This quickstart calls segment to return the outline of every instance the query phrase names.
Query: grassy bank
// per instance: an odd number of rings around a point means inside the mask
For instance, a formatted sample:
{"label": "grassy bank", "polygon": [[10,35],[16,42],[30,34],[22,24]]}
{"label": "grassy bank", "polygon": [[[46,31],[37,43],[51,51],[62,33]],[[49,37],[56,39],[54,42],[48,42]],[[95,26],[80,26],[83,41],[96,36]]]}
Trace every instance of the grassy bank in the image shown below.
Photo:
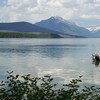
{"label": "grassy bank", "polygon": [[0,38],[60,38],[60,36],[56,34],[52,34],[46,33],[48,34],[44,33],[46,34],[42,33],[21,33],[17,32],[19,33],[15,32],[0,32]]}
{"label": "grassy bank", "polygon": [[11,73],[9,73],[9,74],[6,81],[1,81],[0,88],[0,100],[100,100],[100,88],[98,88],[94,86],[88,87],[84,86],[82,89],[80,88],[79,83],[82,82],[81,77],[78,78],[80,79],[75,79],[71,80],[68,84],[65,84],[61,87],[63,88],[56,88],[58,84],[57,82],[57,84],[53,82],[53,78],[50,76],[45,76],[41,78],[37,77],[31,77],[31,75],[26,75],[22,76],[16,75],[15,76]]}

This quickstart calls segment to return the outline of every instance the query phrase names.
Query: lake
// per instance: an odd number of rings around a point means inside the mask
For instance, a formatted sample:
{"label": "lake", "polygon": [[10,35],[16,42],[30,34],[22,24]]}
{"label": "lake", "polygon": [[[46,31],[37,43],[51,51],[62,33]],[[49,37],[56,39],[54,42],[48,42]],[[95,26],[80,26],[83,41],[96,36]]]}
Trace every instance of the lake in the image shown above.
{"label": "lake", "polygon": [[65,38],[63,39],[0,39],[0,80],[5,79],[7,75],[7,72],[5,71],[14,71],[14,74],[18,74],[22,75],[31,74],[34,76],[38,76],[40,77],[46,75],[52,75],[57,83],[65,83],[70,81],[71,79],[76,78],[77,78],[82,75],[83,76],[82,79],[84,83],[87,83],[100,84],[100,66],[92,63],[92,54],[95,52],[100,52],[100,39],[82,38],[75,38],[69,39],[71,38]]}

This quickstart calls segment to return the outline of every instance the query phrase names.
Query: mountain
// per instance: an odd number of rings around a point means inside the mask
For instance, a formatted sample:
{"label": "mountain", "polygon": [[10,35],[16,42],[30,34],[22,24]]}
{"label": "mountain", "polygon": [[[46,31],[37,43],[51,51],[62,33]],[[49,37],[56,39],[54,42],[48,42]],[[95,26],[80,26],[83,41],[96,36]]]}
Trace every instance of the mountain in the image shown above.
{"label": "mountain", "polygon": [[48,29],[42,28],[33,24],[26,22],[13,22],[11,23],[0,23],[0,30],[10,31],[21,32],[39,32],[46,33],[50,32],[51,33],[55,33],[55,31]]}
{"label": "mountain", "polygon": [[[0,32],[24,32],[28,33],[30,32],[35,34],[39,34],[37,33],[42,34],[40,33],[45,34],[43,33],[48,34],[46,33],[57,35],[57,37],[67,37],[65,38],[70,37],[91,37],[93,36],[89,30],[82,27],[78,26],[74,23],[66,20],[60,17],[56,16],[52,17],[48,18],[50,19],[43,20],[34,24],[33,24],[26,22],[20,22],[4,23],[0,23]],[[56,37],[55,35],[54,37]]]}
{"label": "mountain", "polygon": [[91,32],[93,33],[95,37],[99,37],[100,39],[100,30],[96,30]]}
{"label": "mountain", "polygon": [[91,27],[86,28],[92,32],[97,31],[99,31],[100,30],[100,26],[89,26]]}
{"label": "mountain", "polygon": [[36,25],[37,25],[37,26],[49,29],[57,31],[64,34],[68,34],[73,35],[87,37],[91,37],[92,35],[90,31],[89,30],[82,27],[78,26],[74,23],[66,20],[60,17],[56,16],[52,17],[48,18],[50,19],[43,20],[34,24]]}
{"label": "mountain", "polygon": [[79,36],[78,36],[67,34],[66,35],[58,31],[43,27],[35,25],[36,24],[32,24],[27,22],[13,22],[11,23],[0,23],[0,31],[3,32],[31,32],[35,34],[38,33],[40,33],[44,34],[45,32],[45,34],[49,33],[54,35],[54,37],[81,37]]}
{"label": "mountain", "polygon": [[95,37],[100,37],[100,26],[95,26],[97,27],[93,26],[95,27],[90,27],[88,28],[94,36]]}
{"label": "mountain", "polygon": [[98,30],[94,32],[95,36],[95,37],[99,37],[100,39],[100,30]]}

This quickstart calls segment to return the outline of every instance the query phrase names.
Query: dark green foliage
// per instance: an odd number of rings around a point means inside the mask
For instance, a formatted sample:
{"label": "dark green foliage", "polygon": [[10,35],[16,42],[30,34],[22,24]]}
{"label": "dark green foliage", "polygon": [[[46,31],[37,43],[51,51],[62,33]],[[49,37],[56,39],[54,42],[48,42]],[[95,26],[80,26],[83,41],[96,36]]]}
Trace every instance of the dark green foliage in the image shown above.
{"label": "dark green foliage", "polygon": [[62,38],[60,36],[56,34],[53,34],[47,33],[48,34],[44,33],[46,34],[42,33],[26,33],[12,32],[0,32],[0,38]]}
{"label": "dark green foliage", "polygon": [[57,84],[54,84],[53,82],[53,78],[50,77],[52,76],[45,76],[42,78],[35,77],[31,77],[31,75],[26,75],[22,76],[16,75],[14,76],[12,73],[14,72],[9,73],[8,71],[9,75],[10,76],[8,76],[6,81],[1,81],[0,86],[0,100],[100,100],[100,88],[94,87],[96,86],[87,87],[85,86],[84,88],[80,88],[79,84],[81,81],[81,77],[78,78],[80,79],[73,79],[69,84],[65,84],[61,87],[63,88],[57,88]]}

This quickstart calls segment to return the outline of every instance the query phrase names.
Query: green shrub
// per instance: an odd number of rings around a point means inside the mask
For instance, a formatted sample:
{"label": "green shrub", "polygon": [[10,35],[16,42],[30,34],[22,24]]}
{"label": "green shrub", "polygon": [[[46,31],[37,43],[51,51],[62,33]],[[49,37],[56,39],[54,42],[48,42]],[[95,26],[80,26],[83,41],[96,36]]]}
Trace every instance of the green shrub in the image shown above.
{"label": "green shrub", "polygon": [[45,76],[41,78],[35,77],[31,77],[31,75],[27,75],[21,76],[17,75],[13,75],[11,71],[11,73],[8,72],[9,74],[6,81],[1,81],[0,86],[0,100],[100,100],[100,88],[98,88],[94,86],[88,87],[84,86],[84,88],[80,88],[79,84],[81,81],[82,83],[81,78],[80,76],[79,79],[74,79],[68,84],[64,84],[61,88],[57,88],[57,85],[59,84],[54,84],[53,79],[51,76]]}

